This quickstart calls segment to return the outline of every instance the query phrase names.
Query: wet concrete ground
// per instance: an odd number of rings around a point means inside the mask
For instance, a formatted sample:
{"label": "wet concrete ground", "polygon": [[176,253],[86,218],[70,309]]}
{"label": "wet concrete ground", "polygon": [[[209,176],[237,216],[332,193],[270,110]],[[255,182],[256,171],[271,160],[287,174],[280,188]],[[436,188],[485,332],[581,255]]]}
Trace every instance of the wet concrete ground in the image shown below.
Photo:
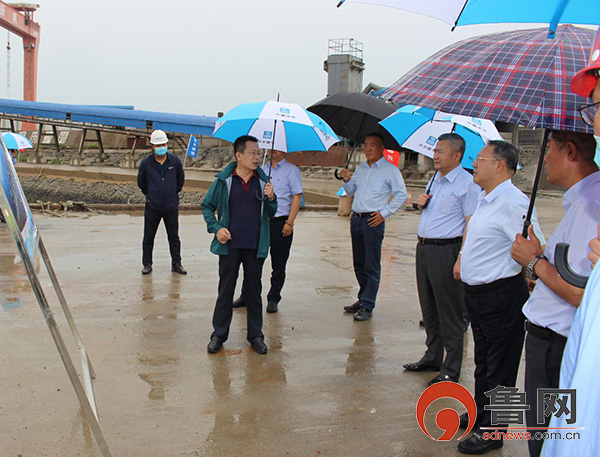
{"label": "wet concrete ground", "polygon": [[[434,373],[404,373],[402,364],[420,359],[424,349],[424,331],[417,326],[420,318],[414,275],[414,248],[418,214],[402,212],[388,221],[382,259],[382,284],[373,320],[359,323],[341,309],[354,301],[357,289],[352,269],[348,220],[328,213],[300,213],[279,314],[265,314],[264,332],[270,351],[266,356],[256,355],[245,339],[245,310],[236,310],[225,350],[215,356],[206,353],[217,286],[217,258],[208,251],[210,239],[201,215],[184,215],[180,218],[184,265],[190,273],[186,276],[171,274],[165,231],[161,226],[155,248],[154,272],[148,276],[140,275],[142,217],[129,215],[72,216],[59,219],[36,214],[36,220],[97,374],[95,389],[102,430],[113,456],[184,457],[207,456],[359,456],[369,457],[458,455],[455,442],[434,442],[421,431],[415,419],[416,402]],[[0,456],[100,456],[76,397],[20,263],[15,264],[15,249],[4,224],[0,226],[0,386]],[[545,234],[549,235],[563,215],[560,199],[542,199],[538,205]],[[41,278],[64,336],[79,367],[72,338],[45,273]],[[461,384],[473,391],[472,339],[468,332]],[[506,442],[504,448],[489,455],[526,456],[526,442]],[[429,408],[426,425],[437,437],[434,412]],[[264,279],[269,273],[267,260]]]}

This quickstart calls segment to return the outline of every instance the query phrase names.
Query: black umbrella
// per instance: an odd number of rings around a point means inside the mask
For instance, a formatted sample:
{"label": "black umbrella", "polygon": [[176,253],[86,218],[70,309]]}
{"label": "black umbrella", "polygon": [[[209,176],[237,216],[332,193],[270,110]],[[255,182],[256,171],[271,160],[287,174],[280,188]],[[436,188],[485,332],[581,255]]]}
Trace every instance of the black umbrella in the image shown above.
{"label": "black umbrella", "polygon": [[[392,114],[396,110],[393,106],[378,98],[361,93],[343,91],[325,98],[306,109],[316,114],[328,123],[337,135],[350,139],[353,147],[348,155],[345,169],[349,165],[356,146],[364,141],[366,135],[375,132],[380,133],[384,138],[384,146],[389,149],[399,150],[400,146],[394,138],[384,128],[379,125],[380,121]],[[341,179],[336,170],[335,175],[337,179]]]}

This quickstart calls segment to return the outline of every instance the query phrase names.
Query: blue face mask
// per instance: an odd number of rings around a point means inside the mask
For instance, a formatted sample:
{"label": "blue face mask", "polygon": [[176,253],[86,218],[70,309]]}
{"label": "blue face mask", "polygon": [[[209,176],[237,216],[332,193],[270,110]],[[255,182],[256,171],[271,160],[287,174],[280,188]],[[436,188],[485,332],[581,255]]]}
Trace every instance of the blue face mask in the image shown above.
{"label": "blue face mask", "polygon": [[167,154],[167,150],[169,149],[165,146],[163,147],[156,147],[154,151],[157,156],[163,156]]}

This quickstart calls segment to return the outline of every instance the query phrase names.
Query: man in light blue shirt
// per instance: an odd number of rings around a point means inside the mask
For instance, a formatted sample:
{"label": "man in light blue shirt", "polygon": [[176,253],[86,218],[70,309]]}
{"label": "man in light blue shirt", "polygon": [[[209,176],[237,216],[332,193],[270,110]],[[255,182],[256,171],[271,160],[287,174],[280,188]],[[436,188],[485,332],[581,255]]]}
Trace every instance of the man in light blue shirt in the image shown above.
{"label": "man in light blue shirt", "polygon": [[428,192],[419,196],[418,206],[422,213],[417,231],[416,266],[417,285],[426,334],[426,351],[420,361],[403,365],[407,371],[441,371],[427,385],[432,385],[438,382],[447,381],[458,382],[462,364],[464,333],[463,309],[464,305],[464,294],[462,284],[454,273],[454,268],[462,243],[463,235],[466,226],[477,205],[478,197],[481,190],[473,181],[472,175],[460,166],[466,145],[463,138],[454,132],[440,136],[434,150],[433,160],[436,173],[428,184]]}
{"label": "man in light blue shirt", "polygon": [[[383,157],[384,141],[379,133],[371,133],[365,137],[364,151],[367,161],[360,164],[352,175],[348,169],[344,169],[339,173],[344,181],[344,189],[348,196],[354,196],[351,218],[351,234],[354,270],[359,285],[358,300],[352,305],[344,307],[345,312],[353,313],[355,321],[364,321],[371,318],[376,301],[380,281],[381,267],[381,248],[385,230],[385,220],[401,207],[407,199],[407,192],[400,170]],[[393,193],[393,199],[388,201]]]}
{"label": "man in light blue shirt", "polygon": [[[600,221],[600,173],[594,161],[595,143],[593,136],[589,134],[561,131],[551,131],[544,161],[548,181],[568,189],[565,193],[563,204],[566,214],[548,241],[545,252],[535,236],[530,234],[529,240],[518,234],[512,250],[512,258],[528,270],[531,279],[539,279],[531,296],[523,308],[527,321],[525,390],[530,408],[526,413],[527,427],[543,427],[549,425],[550,415],[538,415],[538,389],[558,388],[561,359],[577,307],[581,301],[583,290],[571,285],[559,276],[554,264],[554,253],[556,244],[561,242],[570,244],[569,263],[578,274],[589,276],[592,267],[587,257],[589,251],[588,243],[597,231],[597,226]],[[528,440],[530,457],[539,457],[544,440]]]}
{"label": "man in light blue shirt", "polygon": [[[287,262],[289,258],[293,237],[294,224],[300,208],[303,190],[301,173],[299,168],[286,160],[286,153],[278,150],[273,150],[272,167],[270,162],[260,167],[271,179],[278,202],[277,212],[270,220],[270,252],[272,271],[270,282],[271,286],[267,295],[267,313],[274,313],[278,311],[278,305],[281,300],[281,292],[285,283]],[[233,304],[234,308],[245,306],[245,282],[243,283],[241,296]]]}

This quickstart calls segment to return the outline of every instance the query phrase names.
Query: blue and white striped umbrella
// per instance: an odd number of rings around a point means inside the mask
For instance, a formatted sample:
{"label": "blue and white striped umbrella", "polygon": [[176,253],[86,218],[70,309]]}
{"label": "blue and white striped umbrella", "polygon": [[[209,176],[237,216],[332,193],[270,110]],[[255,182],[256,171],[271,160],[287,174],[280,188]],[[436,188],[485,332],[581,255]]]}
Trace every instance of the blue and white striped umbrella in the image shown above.
{"label": "blue and white striped umbrella", "polygon": [[447,113],[413,105],[407,105],[400,108],[385,119],[379,122],[397,141],[402,147],[407,148],[432,158],[438,137],[442,134],[454,132],[462,136],[466,144],[466,148],[461,165],[465,168],[473,169],[473,161],[489,140],[503,140],[494,124],[491,120],[475,118]]}
{"label": "blue and white striped umbrella", "polygon": [[305,110],[297,104],[270,101],[254,103],[245,103],[234,108],[228,112],[216,122],[215,129],[212,136],[233,142],[242,135],[251,135],[257,138],[260,148],[281,150],[285,152],[304,151],[326,151],[334,144],[340,141],[329,125],[318,116]]}

